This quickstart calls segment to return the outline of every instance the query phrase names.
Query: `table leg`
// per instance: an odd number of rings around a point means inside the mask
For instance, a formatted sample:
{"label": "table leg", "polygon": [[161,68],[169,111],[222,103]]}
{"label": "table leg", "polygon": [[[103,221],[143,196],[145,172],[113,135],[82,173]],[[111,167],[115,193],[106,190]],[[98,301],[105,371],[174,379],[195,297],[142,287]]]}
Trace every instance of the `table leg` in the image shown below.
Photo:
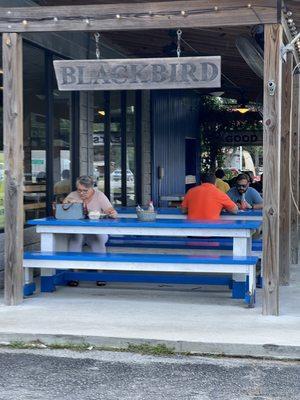
{"label": "table leg", "polygon": [[245,296],[245,300],[249,307],[254,307],[255,302],[256,282],[256,266],[250,266],[249,269],[249,289]]}
{"label": "table leg", "polygon": [[[51,292],[55,291],[56,287],[55,289],[54,279],[56,271],[55,269],[45,269],[41,268],[41,292]],[[55,234],[51,233],[42,233],[41,236],[41,252],[54,252],[56,249],[56,238]]]}
{"label": "table leg", "polygon": [[24,271],[24,281],[23,292],[24,296],[28,296],[32,295],[35,291],[36,290],[36,286],[33,279],[33,269],[31,268],[25,268]]}
{"label": "table leg", "polygon": [[[251,254],[252,238],[242,237],[233,237],[233,256],[244,256],[246,257]],[[232,297],[235,298],[245,298],[245,294],[247,290],[246,285],[246,274],[233,274]]]}

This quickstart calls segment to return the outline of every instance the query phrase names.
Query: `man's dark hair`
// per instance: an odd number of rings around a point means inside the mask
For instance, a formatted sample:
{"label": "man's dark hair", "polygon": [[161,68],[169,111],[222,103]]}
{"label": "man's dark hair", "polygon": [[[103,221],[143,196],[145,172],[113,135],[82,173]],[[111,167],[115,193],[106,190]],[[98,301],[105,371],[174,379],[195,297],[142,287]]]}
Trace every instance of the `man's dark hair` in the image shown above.
{"label": "man's dark hair", "polygon": [[70,170],[66,169],[64,170],[63,170],[61,175],[63,179],[70,179]]}
{"label": "man's dark hair", "polygon": [[216,178],[222,179],[225,175],[224,171],[222,170],[224,169],[217,169],[215,173]]}
{"label": "man's dark hair", "polygon": [[203,173],[205,174],[201,174],[201,183],[208,183],[215,184],[216,177],[214,173]]}
{"label": "man's dark hair", "polygon": [[243,174],[239,174],[236,178],[236,182],[238,182],[245,179],[245,181],[246,179],[248,183],[249,181],[249,176],[247,174],[241,173]]}

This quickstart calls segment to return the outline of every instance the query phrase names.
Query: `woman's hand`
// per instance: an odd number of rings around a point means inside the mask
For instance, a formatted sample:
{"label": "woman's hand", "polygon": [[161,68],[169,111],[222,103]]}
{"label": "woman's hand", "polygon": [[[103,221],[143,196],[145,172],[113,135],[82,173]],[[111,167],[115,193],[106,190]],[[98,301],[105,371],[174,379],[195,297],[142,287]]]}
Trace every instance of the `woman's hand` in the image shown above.
{"label": "woman's hand", "polygon": [[109,208],[111,209],[105,210],[105,214],[107,214],[109,218],[117,218],[118,216],[116,210],[113,208]]}
{"label": "woman's hand", "polygon": [[63,200],[63,204],[66,204],[77,203],[79,202],[74,199],[67,199],[67,198]]}

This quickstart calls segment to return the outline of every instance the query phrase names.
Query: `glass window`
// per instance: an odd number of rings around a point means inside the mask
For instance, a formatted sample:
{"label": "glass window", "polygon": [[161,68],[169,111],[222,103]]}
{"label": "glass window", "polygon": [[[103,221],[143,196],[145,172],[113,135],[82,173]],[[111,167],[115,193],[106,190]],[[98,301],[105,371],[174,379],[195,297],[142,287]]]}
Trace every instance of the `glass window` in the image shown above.
{"label": "glass window", "polygon": [[126,102],[126,142],[127,146],[126,153],[126,167],[127,165],[126,174],[126,180],[127,198],[126,205],[131,206],[135,205],[136,201],[135,186],[136,166],[135,159],[135,132],[136,128],[135,124],[136,118],[136,113],[135,92],[132,91],[127,93]]}
{"label": "glass window", "polygon": [[54,185],[53,190],[56,201],[60,202],[71,192],[71,150],[72,128],[71,116],[72,108],[72,97],[70,92],[59,91],[56,86],[56,80],[54,77],[55,86],[53,92],[53,179]]}
{"label": "glass window", "polygon": [[94,159],[93,162],[93,171],[94,179],[97,184],[98,189],[104,192],[105,176],[105,165],[104,146],[105,118],[107,111],[105,107],[104,91],[100,92],[95,92],[94,101],[94,113],[93,136]]}
{"label": "glass window", "polygon": [[23,99],[24,109],[24,202],[25,220],[44,216],[46,208],[46,116],[45,73],[45,60],[44,51],[24,43],[23,52],[23,73],[24,101]]}
{"label": "glass window", "polygon": [[110,199],[112,203],[116,205],[121,203],[121,179],[122,175],[121,162],[121,92],[111,92],[110,109],[110,129],[110,179]]}
{"label": "glass window", "polygon": [[[94,176],[98,189],[102,191],[111,191],[107,194],[114,205],[121,205],[134,206],[136,202],[136,143],[135,139],[136,135],[136,92],[132,91],[124,92],[113,91],[109,92],[94,92],[94,123],[93,128],[94,162],[93,166]],[[109,162],[106,158],[105,145],[107,140],[109,144]],[[109,185],[104,181],[109,175]],[[123,135],[126,136],[126,140],[122,140]],[[122,174],[123,176],[123,185],[122,184]]]}
{"label": "glass window", "polygon": [[2,41],[0,36],[0,229],[4,229],[4,163],[3,142],[3,80],[2,57]]}

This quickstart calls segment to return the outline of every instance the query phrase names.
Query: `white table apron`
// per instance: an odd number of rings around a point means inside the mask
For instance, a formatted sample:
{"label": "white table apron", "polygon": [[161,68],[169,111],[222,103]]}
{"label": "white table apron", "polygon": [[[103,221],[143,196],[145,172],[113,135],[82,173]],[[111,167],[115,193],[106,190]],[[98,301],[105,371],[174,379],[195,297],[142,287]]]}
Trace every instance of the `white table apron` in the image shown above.
{"label": "white table apron", "polygon": [[[242,219],[246,221],[262,221],[262,216],[252,215],[254,216],[244,215],[237,215],[231,214],[225,215],[223,214],[220,216],[221,220],[240,220]],[[157,213],[157,219],[167,219],[184,220],[186,219],[186,215],[182,214],[161,214]],[[136,213],[125,213],[119,212],[118,215],[119,218],[136,218]]]}
{"label": "white table apron", "polygon": [[[103,226],[68,226],[66,220],[66,225],[62,226],[52,226],[36,225],[37,233],[41,233],[41,251],[67,251],[68,238],[68,234],[112,234],[121,235],[162,236],[185,237],[189,236],[202,237],[233,237],[233,256],[247,256],[251,254],[252,236],[254,230],[249,228],[232,229],[186,228],[164,228],[142,227],[117,227],[111,226],[107,227]],[[56,270],[42,269],[41,276],[52,276]],[[237,281],[245,281],[245,274],[234,274],[233,279]]]}

